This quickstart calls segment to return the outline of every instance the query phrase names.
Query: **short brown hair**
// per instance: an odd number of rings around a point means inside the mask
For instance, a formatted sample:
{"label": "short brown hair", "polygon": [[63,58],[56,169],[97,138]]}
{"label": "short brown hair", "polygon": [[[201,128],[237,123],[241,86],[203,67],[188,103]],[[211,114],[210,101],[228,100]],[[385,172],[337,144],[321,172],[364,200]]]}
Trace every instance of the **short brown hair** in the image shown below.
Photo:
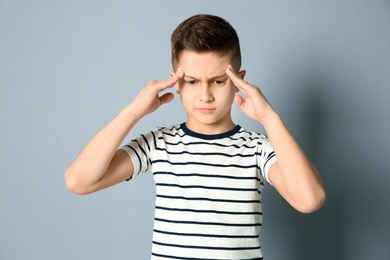
{"label": "short brown hair", "polygon": [[231,24],[224,19],[220,17],[212,15],[199,14],[191,17],[182,22],[173,32],[171,38],[172,62],[173,67],[175,68],[181,53],[185,50],[192,51],[200,53],[213,51],[221,55],[228,55],[232,62],[232,66],[239,71],[241,64],[241,55],[239,39],[235,30],[231,25]]}

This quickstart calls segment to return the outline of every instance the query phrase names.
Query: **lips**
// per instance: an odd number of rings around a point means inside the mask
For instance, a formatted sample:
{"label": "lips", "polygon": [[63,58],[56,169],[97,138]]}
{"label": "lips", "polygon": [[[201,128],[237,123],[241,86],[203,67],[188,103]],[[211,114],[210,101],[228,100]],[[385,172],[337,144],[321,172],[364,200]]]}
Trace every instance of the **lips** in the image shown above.
{"label": "lips", "polygon": [[209,114],[214,112],[215,110],[215,108],[197,108],[198,111],[204,114]]}

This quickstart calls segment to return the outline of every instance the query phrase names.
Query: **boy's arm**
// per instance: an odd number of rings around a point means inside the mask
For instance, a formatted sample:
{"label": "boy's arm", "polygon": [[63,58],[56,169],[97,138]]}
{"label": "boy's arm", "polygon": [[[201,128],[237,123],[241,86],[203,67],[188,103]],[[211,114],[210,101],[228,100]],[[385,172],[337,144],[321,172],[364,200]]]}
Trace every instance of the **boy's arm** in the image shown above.
{"label": "boy's arm", "polygon": [[275,152],[277,160],[270,168],[268,175],[270,181],[282,196],[296,209],[301,212],[307,213],[315,211],[321,207],[325,199],[325,192],[318,172],[288,130],[281,119],[257,87],[246,82],[235,74],[230,65],[225,71],[235,85],[245,94],[246,100],[241,96],[237,95],[235,99],[236,105],[240,107],[243,112],[251,118],[259,122],[264,126]]}
{"label": "boy's arm", "polygon": [[66,186],[72,191],[78,194],[88,194],[114,185],[132,177],[134,168],[131,160],[127,153],[118,149],[123,140],[138,121],[146,115],[153,112],[162,105],[173,100],[173,93],[166,93],[160,96],[158,95],[165,89],[173,87],[184,74],[182,71],[178,70],[175,76],[165,81],[151,81],[137,96],[129,105],[125,108],[109,123],[92,138],[76,159],[70,166],[65,173],[65,178]]}

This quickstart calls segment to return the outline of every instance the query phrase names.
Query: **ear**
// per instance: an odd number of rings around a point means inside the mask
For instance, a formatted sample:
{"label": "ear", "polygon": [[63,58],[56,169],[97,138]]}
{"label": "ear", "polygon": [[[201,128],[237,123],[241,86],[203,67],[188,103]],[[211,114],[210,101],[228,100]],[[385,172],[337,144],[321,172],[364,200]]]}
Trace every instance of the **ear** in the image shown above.
{"label": "ear", "polygon": [[[245,70],[241,70],[237,75],[238,75],[243,81],[246,74],[246,71]],[[236,93],[240,91],[239,90],[236,86]]]}
{"label": "ear", "polygon": [[[179,85],[180,79],[179,82],[177,82],[174,86],[175,90],[177,94],[180,94],[180,90]],[[170,71],[170,73],[169,73],[171,78],[175,76],[175,72],[174,71]]]}
{"label": "ear", "polygon": [[241,70],[238,74],[239,77],[244,80],[245,74],[246,76],[246,71],[245,70]]}

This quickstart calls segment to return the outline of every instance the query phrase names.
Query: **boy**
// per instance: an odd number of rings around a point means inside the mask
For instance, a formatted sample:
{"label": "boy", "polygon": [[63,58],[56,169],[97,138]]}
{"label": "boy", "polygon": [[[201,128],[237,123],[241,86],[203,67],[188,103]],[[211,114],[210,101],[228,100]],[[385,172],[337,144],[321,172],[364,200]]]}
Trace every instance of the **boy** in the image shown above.
{"label": "boy", "polygon": [[[133,178],[141,172],[152,172],[156,185],[156,201],[153,240],[152,259],[263,259],[258,237],[262,222],[262,213],[260,201],[261,193],[265,181],[269,181],[295,209],[307,213],[317,210],[325,200],[325,194],[319,174],[284,125],[281,119],[257,87],[244,81],[245,71],[240,69],[241,59],[239,40],[234,28],[222,18],[210,15],[197,15],[187,19],[176,28],[171,37],[173,70],[170,79],[163,81],[151,81],[128,106],[124,109],[90,141],[65,174],[67,187],[75,193],[86,194],[100,190]],[[138,137],[122,148],[117,149],[129,132],[138,121],[175,97],[171,92],[160,95],[161,91],[174,87],[187,114],[187,121],[181,124],[159,128]],[[269,137],[248,131],[232,122],[231,107],[233,102],[248,116],[263,125]],[[236,94],[240,90],[245,97]]]}

